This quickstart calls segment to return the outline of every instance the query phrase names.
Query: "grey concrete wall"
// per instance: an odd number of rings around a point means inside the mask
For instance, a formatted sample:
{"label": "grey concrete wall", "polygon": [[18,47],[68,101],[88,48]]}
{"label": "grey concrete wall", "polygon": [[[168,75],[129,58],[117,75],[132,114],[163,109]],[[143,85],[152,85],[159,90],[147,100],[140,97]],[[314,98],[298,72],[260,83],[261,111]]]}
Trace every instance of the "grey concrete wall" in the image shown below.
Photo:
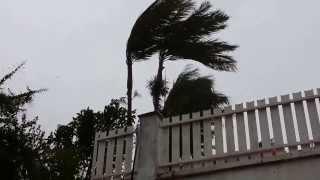
{"label": "grey concrete wall", "polygon": [[158,157],[158,152],[159,146],[158,148],[159,140],[158,135],[160,122],[161,120],[160,114],[155,112],[144,114],[139,116],[140,122],[140,127],[137,132],[138,139],[137,160],[135,170],[136,174],[135,179],[138,180],[155,180],[157,175]]}
{"label": "grey concrete wall", "polygon": [[177,180],[320,180],[320,156],[316,157],[313,157],[298,159],[287,161],[280,161],[273,163],[256,166],[245,167],[232,169],[223,171],[213,172],[209,174],[205,174],[187,177],[175,178],[171,178]]}

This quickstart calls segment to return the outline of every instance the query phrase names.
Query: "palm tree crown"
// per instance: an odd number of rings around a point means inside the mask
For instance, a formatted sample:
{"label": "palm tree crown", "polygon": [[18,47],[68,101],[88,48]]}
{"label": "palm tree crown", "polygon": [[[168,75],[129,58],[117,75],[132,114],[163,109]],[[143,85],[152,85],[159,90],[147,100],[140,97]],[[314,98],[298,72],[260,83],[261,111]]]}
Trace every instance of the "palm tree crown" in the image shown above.
{"label": "palm tree crown", "polygon": [[213,108],[217,108],[224,105],[229,103],[228,97],[221,93],[217,92],[214,88],[214,79],[210,76],[200,76],[199,69],[187,66],[184,71],[180,73],[176,81],[173,85],[164,104],[163,113],[166,116],[170,116],[199,111],[205,109]]}
{"label": "palm tree crown", "polygon": [[196,2],[189,0],[181,0],[177,1],[173,0],[165,0],[157,2],[158,6],[154,6],[152,10],[155,12],[160,12],[169,4],[175,2],[179,2],[184,5],[182,7],[172,6],[173,8],[166,12],[170,12],[170,15],[166,14],[168,19],[162,18],[161,13],[159,13],[158,20],[163,20],[158,22],[157,28],[151,31],[149,39],[152,39],[155,44],[149,50],[153,49],[148,56],[152,53],[159,52],[159,65],[156,77],[156,81],[151,93],[153,96],[153,104],[156,111],[160,111],[161,93],[161,86],[163,80],[162,75],[165,61],[186,60],[191,60],[199,62],[214,70],[223,71],[236,71],[236,62],[229,53],[238,47],[227,43],[211,36],[226,28],[227,24],[226,23],[229,18],[229,16],[219,10],[212,10],[212,6],[208,1],[204,2],[198,7],[196,7]]}

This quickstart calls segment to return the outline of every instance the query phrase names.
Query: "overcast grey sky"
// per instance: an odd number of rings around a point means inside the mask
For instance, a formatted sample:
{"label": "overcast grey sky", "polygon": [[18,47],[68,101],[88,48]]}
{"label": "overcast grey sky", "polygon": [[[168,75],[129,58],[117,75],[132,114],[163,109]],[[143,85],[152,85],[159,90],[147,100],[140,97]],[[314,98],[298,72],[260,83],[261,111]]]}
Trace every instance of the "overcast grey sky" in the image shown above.
{"label": "overcast grey sky", "polygon": [[[7,85],[13,89],[22,90],[28,85],[33,88],[49,88],[48,92],[37,96],[30,107],[30,111],[40,117],[40,122],[45,130],[53,130],[59,124],[64,124],[70,121],[75,114],[88,106],[98,111],[113,98],[126,95],[126,85],[125,45],[132,26],[139,14],[153,1],[151,0],[30,0],[26,1],[18,0],[0,0],[0,77],[22,61],[27,60],[27,66],[20,72]],[[303,1],[291,0],[211,0],[215,7],[223,10],[231,16],[228,29],[217,35],[224,40],[241,46],[234,54],[240,70],[236,73],[227,73],[215,72],[204,67],[200,68],[204,74],[214,74],[216,81],[216,88],[230,96],[233,103],[237,103],[262,97],[278,95],[300,90],[320,87],[318,77],[320,64],[319,60],[320,26],[320,2],[316,0],[309,0]],[[156,69],[156,60],[134,64],[134,86],[143,96],[133,102],[139,113],[152,110],[151,100],[145,89],[146,80],[154,74]],[[167,63],[165,72],[168,79],[173,80],[183,68],[186,62],[179,61],[174,63]]]}

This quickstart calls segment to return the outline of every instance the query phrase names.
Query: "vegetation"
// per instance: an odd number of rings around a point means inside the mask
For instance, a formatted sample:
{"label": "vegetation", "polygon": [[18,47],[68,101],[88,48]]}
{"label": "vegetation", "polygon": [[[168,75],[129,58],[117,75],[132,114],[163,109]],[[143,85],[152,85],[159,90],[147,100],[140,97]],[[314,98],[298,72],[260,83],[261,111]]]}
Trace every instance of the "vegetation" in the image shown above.
{"label": "vegetation", "polygon": [[0,80],[0,160],[1,162],[0,167],[3,171],[2,176],[5,179],[16,180],[25,179],[40,180],[44,179],[55,180],[63,180],[82,179],[89,180],[91,176],[92,155],[94,143],[94,136],[96,131],[101,130],[103,131],[111,129],[129,126],[134,123],[134,112],[131,118],[127,119],[127,110],[123,105],[123,98],[117,99],[112,99],[109,105],[105,106],[104,110],[96,112],[89,108],[79,111],[69,124],[65,125],[59,125],[57,129],[46,138],[45,132],[41,130],[40,125],[37,124],[38,118],[28,120],[26,114],[25,105],[32,101],[34,95],[45,91],[45,89],[33,90],[27,88],[26,92],[16,94],[11,91],[5,92],[3,86],[19,69],[23,67],[24,63],[6,75]]}
{"label": "vegetation", "polygon": [[228,97],[221,93],[217,92],[214,88],[214,80],[212,76],[201,76],[198,69],[187,66],[183,72],[179,75],[177,79],[174,83],[165,101],[164,106],[162,113],[166,116],[172,116],[187,113],[193,112],[200,111],[205,109],[216,108],[220,107],[229,103]]}
{"label": "vegetation", "polygon": [[24,92],[19,94],[14,93],[11,90],[5,91],[3,86],[18,70],[24,66],[24,63],[23,63],[6,75],[0,80],[0,149],[0,164],[2,172],[1,176],[5,179],[40,179],[46,172],[43,150],[46,145],[46,141],[44,137],[44,133],[37,124],[37,118],[28,121],[23,109],[27,103],[31,102],[33,96],[38,93],[45,91],[45,89],[35,90],[28,89]]}
{"label": "vegetation", "polygon": [[158,69],[152,90],[153,103],[155,111],[161,111],[161,93],[163,82],[162,73],[165,61],[187,60],[191,60],[199,62],[212,69],[222,71],[234,71],[236,68],[236,61],[227,53],[234,50],[238,47],[229,44],[216,38],[210,37],[214,34],[226,28],[226,23],[229,18],[226,14],[219,10],[212,10],[212,5],[208,2],[204,2],[196,9],[196,2],[191,0],[156,0],[150,7],[145,10],[135,23],[128,41],[127,50],[127,63],[130,62],[128,68],[128,101],[131,96],[130,93],[132,90],[132,62],[137,61],[145,60],[157,52],[159,61]]}

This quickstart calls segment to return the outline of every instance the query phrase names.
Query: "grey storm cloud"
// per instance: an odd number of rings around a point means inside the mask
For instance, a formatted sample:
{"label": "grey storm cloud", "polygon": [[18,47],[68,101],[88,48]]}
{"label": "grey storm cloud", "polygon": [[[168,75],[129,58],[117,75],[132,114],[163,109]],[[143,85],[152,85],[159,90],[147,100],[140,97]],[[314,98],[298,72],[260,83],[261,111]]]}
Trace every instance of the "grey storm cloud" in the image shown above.
{"label": "grey storm cloud", "polygon": [[[73,116],[83,108],[89,107],[99,110],[113,98],[125,96],[126,90],[126,75],[125,52],[126,42],[132,26],[139,15],[152,1],[148,0],[118,0],[114,1],[106,0],[30,0],[26,1],[14,0],[0,0],[0,76],[21,62],[27,59],[27,66],[13,78],[7,86],[21,92],[27,85],[33,88],[49,88],[48,92],[37,96],[30,106],[30,115],[39,115],[40,122],[46,130],[52,130],[59,124],[63,124],[69,122]],[[320,2],[316,0],[299,1],[295,0],[239,0],[214,0],[214,7],[221,9],[231,16],[227,30],[218,34],[217,37],[240,46],[233,54],[238,62],[239,71],[235,73],[217,72],[201,66],[202,73],[215,75],[216,81],[216,88],[230,96],[233,103],[237,103],[262,97],[278,95],[300,90],[319,87],[318,70],[320,64],[318,55],[320,39],[320,13],[318,9]],[[134,88],[143,95],[134,101],[134,107],[141,113],[152,110],[151,98],[145,89],[146,81],[155,74],[156,66],[156,59],[151,57],[151,60],[134,64]],[[167,63],[165,71],[167,80],[173,81],[187,62],[178,61],[173,63]]]}

